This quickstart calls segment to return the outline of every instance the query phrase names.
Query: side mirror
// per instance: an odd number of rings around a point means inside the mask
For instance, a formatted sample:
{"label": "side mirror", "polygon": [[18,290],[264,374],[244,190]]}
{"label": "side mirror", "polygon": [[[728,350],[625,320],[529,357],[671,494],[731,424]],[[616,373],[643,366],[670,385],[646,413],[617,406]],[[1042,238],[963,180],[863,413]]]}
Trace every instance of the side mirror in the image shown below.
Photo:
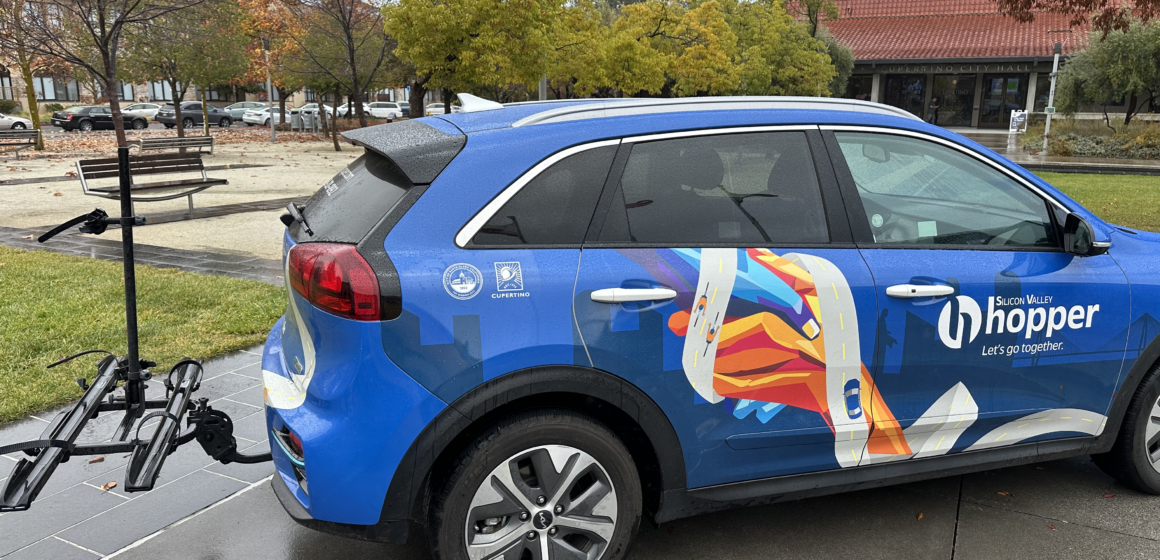
{"label": "side mirror", "polygon": [[1092,228],[1086,221],[1072,212],[1067,217],[1064,225],[1063,242],[1064,250],[1071,254],[1079,256],[1094,256],[1106,253],[1110,247],[1110,243],[1103,243],[1095,242]]}
{"label": "side mirror", "polygon": [[890,161],[890,153],[883,147],[873,144],[863,144],[862,152],[864,157],[877,163],[884,163]]}

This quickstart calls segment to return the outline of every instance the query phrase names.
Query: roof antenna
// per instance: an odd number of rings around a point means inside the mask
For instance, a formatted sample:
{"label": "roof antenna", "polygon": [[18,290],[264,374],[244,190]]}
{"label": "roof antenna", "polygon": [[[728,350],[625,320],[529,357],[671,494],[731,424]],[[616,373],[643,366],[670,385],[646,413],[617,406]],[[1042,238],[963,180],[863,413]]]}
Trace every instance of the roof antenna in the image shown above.
{"label": "roof antenna", "polygon": [[488,100],[466,93],[458,93],[457,96],[461,104],[462,112],[467,113],[479,112],[493,110],[502,109],[505,107],[500,103]]}

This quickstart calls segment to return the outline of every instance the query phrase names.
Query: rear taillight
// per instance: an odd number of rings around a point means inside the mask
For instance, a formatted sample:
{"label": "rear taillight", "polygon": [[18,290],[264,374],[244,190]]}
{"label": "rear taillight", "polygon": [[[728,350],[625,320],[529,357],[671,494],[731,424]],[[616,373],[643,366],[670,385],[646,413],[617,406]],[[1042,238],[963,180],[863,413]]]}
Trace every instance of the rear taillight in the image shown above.
{"label": "rear taillight", "polygon": [[313,304],[333,314],[352,319],[366,321],[376,321],[380,319],[379,291],[376,275],[364,258],[350,245],[323,243],[305,243],[296,245],[289,252],[288,280],[292,288]]}
{"label": "rear taillight", "polygon": [[73,115],[72,114],[68,114],[65,119],[67,121],[71,121],[73,117]]}

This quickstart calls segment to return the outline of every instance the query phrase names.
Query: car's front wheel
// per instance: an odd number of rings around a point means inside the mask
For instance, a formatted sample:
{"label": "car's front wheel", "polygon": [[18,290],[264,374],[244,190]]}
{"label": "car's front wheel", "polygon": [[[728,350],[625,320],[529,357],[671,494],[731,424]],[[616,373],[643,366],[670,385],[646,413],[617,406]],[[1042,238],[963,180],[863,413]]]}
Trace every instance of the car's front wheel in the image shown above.
{"label": "car's front wheel", "polygon": [[22,130],[26,129],[26,127],[23,123],[19,122],[17,122],[13,124],[12,128],[16,130]]}
{"label": "car's front wheel", "polygon": [[642,499],[638,473],[628,450],[610,429],[587,417],[571,411],[545,410],[524,413],[505,420],[487,430],[462,452],[435,489],[429,522],[432,551],[441,560],[529,558],[537,560],[580,558],[612,560],[624,558],[639,525]]}
{"label": "car's front wheel", "polygon": [[146,129],[148,125],[146,121],[141,119],[136,119],[132,121],[132,129],[137,130],[142,130]]}
{"label": "car's front wheel", "polygon": [[1149,371],[1129,404],[1115,444],[1109,452],[1092,456],[1095,463],[1106,473],[1142,492],[1160,496],[1160,363]]}
{"label": "car's front wheel", "polygon": [[195,123],[194,119],[190,118],[186,118],[182,120],[183,125],[183,129],[190,129],[194,127]]}
{"label": "car's front wheel", "polygon": [[222,118],[219,122],[219,127],[222,128],[227,128],[231,126],[232,122],[230,118]]}

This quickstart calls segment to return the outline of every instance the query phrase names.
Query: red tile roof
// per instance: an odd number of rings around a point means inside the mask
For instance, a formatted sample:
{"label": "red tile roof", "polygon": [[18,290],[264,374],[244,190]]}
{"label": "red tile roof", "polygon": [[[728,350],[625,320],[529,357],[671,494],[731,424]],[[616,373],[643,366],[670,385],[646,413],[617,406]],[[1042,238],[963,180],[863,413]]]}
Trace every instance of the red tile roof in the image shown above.
{"label": "red tile roof", "polygon": [[[1051,57],[1054,42],[1062,42],[1065,55],[1081,48],[1087,42],[1087,28],[1070,28],[1068,15],[1038,13],[1033,23],[1021,23],[997,13],[956,15],[914,15],[883,17],[844,17],[824,23],[834,36],[850,45],[857,60],[881,60]],[[867,0],[860,2],[846,2],[841,6],[845,15],[847,5],[864,4],[857,13],[914,12],[914,5],[944,4],[966,10],[990,0],[951,0],[944,2],[925,0],[891,3]]]}
{"label": "red tile roof", "polygon": [[937,15],[985,14],[999,13],[997,3],[993,0],[838,0],[840,18],[924,16]]}

